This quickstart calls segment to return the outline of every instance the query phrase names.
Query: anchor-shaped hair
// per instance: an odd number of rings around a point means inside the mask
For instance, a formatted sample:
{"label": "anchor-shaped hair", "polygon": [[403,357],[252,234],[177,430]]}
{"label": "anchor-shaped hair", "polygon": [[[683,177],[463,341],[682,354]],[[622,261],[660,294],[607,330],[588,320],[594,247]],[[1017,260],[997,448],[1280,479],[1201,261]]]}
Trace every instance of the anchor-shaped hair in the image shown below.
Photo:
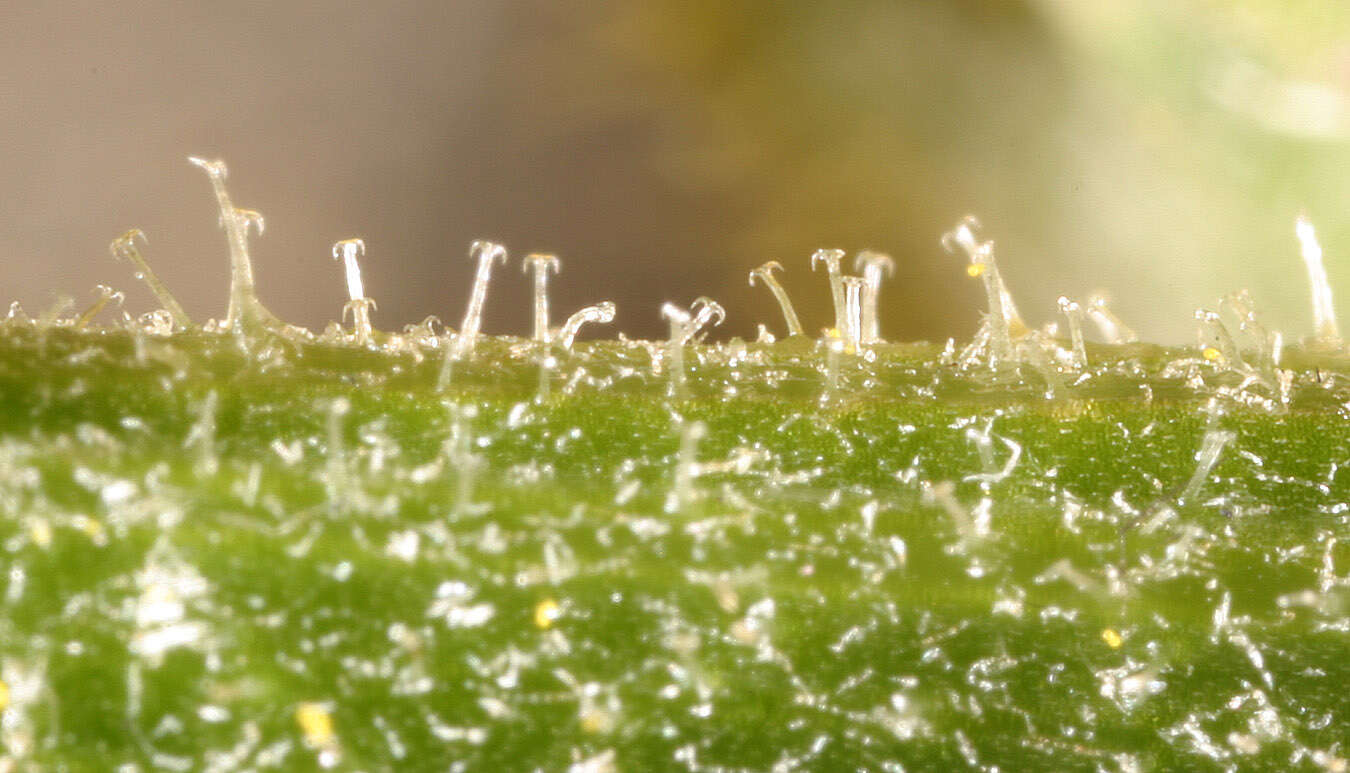
{"label": "anchor-shaped hair", "polygon": [[1025,336],[1029,330],[1018,313],[1012,298],[1003,281],[994,256],[994,244],[992,240],[980,242],[975,234],[980,225],[974,216],[966,215],[953,230],[944,234],[941,240],[942,246],[949,252],[963,251],[970,261],[966,271],[968,275],[982,280],[986,293],[989,310],[987,321],[994,353],[1000,359],[1016,360],[1015,353],[1011,340]]}
{"label": "anchor-shaped hair", "polygon": [[489,241],[477,240],[472,243],[469,252],[470,257],[478,262],[473,287],[460,332],[456,340],[454,356],[459,358],[471,353],[478,337],[493,262],[498,261],[505,265],[507,258],[507,251],[503,246]]}
{"label": "anchor-shaped hair", "polygon": [[248,251],[248,228],[253,225],[261,235],[265,223],[258,212],[234,207],[225,186],[227,167],[223,161],[190,156],[189,161],[206,172],[214,190],[220,212],[220,221],[226,232],[231,258],[231,281],[229,301],[224,325],[226,329],[245,335],[254,335],[268,330],[282,327],[281,321],[265,307],[257,297],[255,281]]}

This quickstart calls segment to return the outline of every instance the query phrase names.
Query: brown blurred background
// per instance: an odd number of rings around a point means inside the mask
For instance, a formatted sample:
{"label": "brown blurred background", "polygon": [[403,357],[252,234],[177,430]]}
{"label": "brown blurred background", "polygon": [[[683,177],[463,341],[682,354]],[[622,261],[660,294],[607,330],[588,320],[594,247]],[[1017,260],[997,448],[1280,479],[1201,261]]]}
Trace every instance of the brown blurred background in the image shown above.
{"label": "brown blurred background", "polygon": [[500,239],[513,253],[489,292],[485,331],[527,333],[530,305],[518,258],[531,250],[556,252],[564,270],[553,283],[555,324],[578,306],[610,298],[620,305],[616,328],[637,336],[662,335],[659,304],[713,295],[731,312],[724,333],[751,336],[760,320],[781,334],[781,320],[766,290],[746,287],[747,270],[777,258],[810,331],[829,321],[826,281],[808,270],[816,247],[875,248],[894,254],[899,271],[883,291],[883,333],[894,339],[968,337],[977,323],[982,294],[937,241],[964,213],[977,213],[997,242],[1005,277],[1029,322],[1049,321],[1056,297],[1108,289],[1121,316],[1151,339],[1189,340],[1192,309],[1247,286],[1275,325],[1294,338],[1308,333],[1307,289],[1293,236],[1293,217],[1305,209],[1320,229],[1337,298],[1350,311],[1350,11],[1344,3],[1279,0],[922,0],[871,2],[662,0],[603,4],[524,0],[362,4],[302,2],[163,3],[133,0],[97,8],[75,3],[6,4],[0,12],[0,158],[7,181],[0,199],[0,293],[35,313],[63,292],[84,306],[97,282],[125,289],[133,313],[153,308],[151,296],[107,252],[108,241],[133,225],[149,234],[148,259],[198,320],[224,314],[227,253],[206,177],[184,160],[190,153],[226,159],[235,203],[264,213],[268,229],[253,250],[262,299],[287,320],[318,328],[341,313],[345,286],[328,249],[337,238],[365,237],[367,290],[379,303],[376,326],[392,330],[432,313],[458,327],[472,271],[465,250],[474,238]]}

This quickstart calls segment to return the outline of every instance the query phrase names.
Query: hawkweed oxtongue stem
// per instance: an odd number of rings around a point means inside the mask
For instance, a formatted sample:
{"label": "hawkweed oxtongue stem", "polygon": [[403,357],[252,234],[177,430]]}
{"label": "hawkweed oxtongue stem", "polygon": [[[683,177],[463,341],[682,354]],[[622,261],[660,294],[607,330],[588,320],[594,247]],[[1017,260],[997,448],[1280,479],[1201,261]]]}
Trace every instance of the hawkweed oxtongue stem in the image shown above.
{"label": "hawkweed oxtongue stem", "polygon": [[467,306],[460,332],[455,342],[454,357],[459,358],[471,353],[475,345],[481,327],[482,315],[489,283],[493,261],[498,261],[505,264],[507,257],[507,251],[503,246],[489,241],[477,240],[472,243],[469,252],[471,259],[477,260],[477,268],[469,302]]}
{"label": "hawkweed oxtongue stem", "polygon": [[81,330],[85,328],[93,318],[99,314],[110,302],[115,301],[120,305],[124,299],[123,293],[114,290],[109,286],[100,284],[95,287],[99,296],[90,307],[77,317],[73,324],[74,329]]}
{"label": "hawkweed oxtongue stem", "polygon": [[855,270],[861,271],[864,280],[861,299],[861,341],[864,345],[882,342],[879,330],[879,318],[878,305],[879,291],[883,276],[888,276],[894,273],[895,264],[891,257],[883,253],[869,250],[864,250],[855,257]]}
{"label": "hawkweed oxtongue stem", "polygon": [[811,262],[813,272],[819,263],[825,264],[830,284],[835,313],[834,329],[837,335],[842,335],[845,322],[845,299],[844,286],[840,264],[845,254],[842,249],[821,249],[812,254]]}
{"label": "hawkweed oxtongue stem", "polygon": [[146,236],[140,229],[132,228],[110,243],[110,251],[114,258],[124,259],[131,263],[135,269],[134,275],[145,283],[163,307],[170,315],[174,324],[180,328],[191,328],[191,321],[183,308],[149,266],[136,245],[137,240],[148,243]]}
{"label": "hawkweed oxtongue stem", "polygon": [[537,343],[546,343],[549,338],[549,307],[547,293],[547,278],[550,270],[557,274],[560,269],[560,262],[556,256],[550,254],[532,253],[525,257],[522,264],[522,272],[533,270],[533,304],[534,308],[533,331],[533,340]]}
{"label": "hawkweed oxtongue stem", "polygon": [[784,267],[777,261],[768,261],[749,273],[749,284],[753,287],[758,279],[766,285],[774,296],[783,315],[789,336],[804,335],[804,331],[794,308],[786,291],[773,274],[775,270],[782,271]]}
{"label": "hawkweed oxtongue stem", "polygon": [[258,212],[234,208],[225,185],[227,170],[224,161],[190,157],[189,161],[206,172],[214,190],[220,211],[220,221],[226,232],[231,258],[231,283],[229,301],[224,327],[234,332],[249,335],[281,327],[281,323],[257,298],[254,275],[248,251],[248,226],[253,225],[262,233],[263,221]]}
{"label": "hawkweed oxtongue stem", "polygon": [[558,340],[564,350],[570,350],[577,334],[583,324],[592,323],[610,324],[616,316],[616,305],[612,302],[606,301],[599,304],[585,307],[572,314],[563,325],[558,335]]}
{"label": "hawkweed oxtongue stem", "polygon": [[1074,367],[1079,369],[1087,367],[1087,357],[1082,329],[1082,325],[1084,314],[1081,306],[1077,303],[1064,296],[1059,296],[1057,303],[1059,310],[1066,318],[1070,334]]}
{"label": "hawkweed oxtongue stem", "polygon": [[344,321],[349,309],[353,318],[353,335],[356,342],[362,344],[369,341],[373,332],[370,317],[370,310],[376,307],[376,303],[365,294],[358,258],[366,254],[366,245],[360,237],[338,241],[332,247],[332,255],[334,259],[343,261],[349,300],[344,306],[343,316]]}
{"label": "hawkweed oxtongue stem", "polygon": [[1331,289],[1323,261],[1323,251],[1313,226],[1305,215],[1300,214],[1296,221],[1295,231],[1300,244],[1301,255],[1309,277],[1314,323],[1314,335],[1310,343],[1320,349],[1339,349],[1343,345],[1334,309]]}

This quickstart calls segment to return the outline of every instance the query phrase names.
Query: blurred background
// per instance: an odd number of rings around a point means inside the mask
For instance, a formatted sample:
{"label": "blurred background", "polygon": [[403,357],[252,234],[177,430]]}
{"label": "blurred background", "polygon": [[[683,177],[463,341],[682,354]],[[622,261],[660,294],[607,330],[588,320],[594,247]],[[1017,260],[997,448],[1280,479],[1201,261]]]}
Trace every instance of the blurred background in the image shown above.
{"label": "blurred background", "polygon": [[615,3],[503,0],[338,5],[330,2],[125,2],[113,4],[6,3],[0,13],[0,165],[7,179],[0,201],[0,294],[35,314],[63,293],[86,306],[97,282],[125,290],[133,314],[154,308],[153,297],[108,255],[108,241],[135,225],[150,237],[145,256],[197,321],[224,315],[228,277],[226,246],[207,178],[185,160],[190,153],[227,160],[234,203],[263,212],[268,228],[252,249],[261,297],[282,318],[317,329],[340,315],[346,291],[329,245],[359,235],[370,247],[363,263],[377,327],[393,330],[433,313],[458,328],[473,271],[465,250],[473,238],[499,239],[513,255],[491,284],[484,330],[528,334],[529,288],[518,259],[533,250],[559,254],[564,270],[552,283],[555,324],[581,305],[610,299],[620,307],[615,329],[643,338],[665,334],[658,306],[709,294],[728,308],[724,335],[753,336],[758,321],[782,335],[782,320],[766,289],[747,287],[747,270],[774,258],[810,332],[830,322],[828,287],[808,263],[816,247],[874,248],[894,255],[897,274],[882,290],[883,335],[904,340],[970,336],[983,304],[980,288],[939,245],[940,236],[968,212],[980,216],[1023,314],[1033,325],[1054,319],[1055,298],[1107,290],[1119,315],[1149,339],[1191,341],[1194,309],[1245,286],[1288,339],[1311,333],[1307,285],[1292,228],[1301,210],[1319,227],[1336,296],[1350,312],[1350,7],[1338,0],[897,0],[868,2],[655,0]]}

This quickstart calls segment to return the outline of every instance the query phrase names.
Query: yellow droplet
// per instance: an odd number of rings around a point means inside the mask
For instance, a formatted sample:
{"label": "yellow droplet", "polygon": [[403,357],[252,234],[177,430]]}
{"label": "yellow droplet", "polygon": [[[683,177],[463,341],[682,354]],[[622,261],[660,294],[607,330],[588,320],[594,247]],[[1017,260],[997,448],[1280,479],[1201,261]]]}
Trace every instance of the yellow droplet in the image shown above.
{"label": "yellow droplet", "polygon": [[826,338],[837,339],[842,338],[840,331],[836,328],[831,327],[824,330],[824,335]]}
{"label": "yellow droplet", "polygon": [[1223,356],[1221,352],[1214,347],[1207,347],[1202,350],[1202,355],[1207,361],[1216,362],[1222,360]]}
{"label": "yellow droplet", "polygon": [[583,731],[589,734],[604,733],[610,732],[613,728],[615,723],[614,718],[609,712],[599,709],[592,709],[583,713],[581,717],[581,726]]}
{"label": "yellow droplet", "polygon": [[10,691],[8,685],[2,680],[0,680],[0,711],[4,711],[8,707],[10,698]]}
{"label": "yellow droplet", "polygon": [[49,547],[52,541],[52,530],[49,523],[44,519],[35,519],[30,526],[30,536],[35,544],[44,549]]}
{"label": "yellow droplet", "polygon": [[986,265],[974,263],[969,265],[968,265],[966,270],[969,277],[974,278],[980,277],[986,271]]}
{"label": "yellow droplet", "polygon": [[542,629],[547,629],[561,616],[561,610],[557,602],[551,599],[546,599],[538,603],[535,608],[533,617],[535,625]]}
{"label": "yellow droplet", "polygon": [[1117,649],[1123,645],[1123,637],[1115,630],[1111,628],[1107,628],[1102,631],[1101,636],[1102,640],[1112,649]]}
{"label": "yellow droplet", "polygon": [[82,518],[79,525],[82,531],[93,541],[97,543],[101,542],[104,538],[104,529],[102,523],[98,520],[94,518]]}
{"label": "yellow droplet", "polygon": [[296,720],[304,736],[306,744],[313,748],[320,748],[330,746],[334,740],[333,721],[330,713],[321,705],[317,703],[308,702],[299,704],[295,713]]}

